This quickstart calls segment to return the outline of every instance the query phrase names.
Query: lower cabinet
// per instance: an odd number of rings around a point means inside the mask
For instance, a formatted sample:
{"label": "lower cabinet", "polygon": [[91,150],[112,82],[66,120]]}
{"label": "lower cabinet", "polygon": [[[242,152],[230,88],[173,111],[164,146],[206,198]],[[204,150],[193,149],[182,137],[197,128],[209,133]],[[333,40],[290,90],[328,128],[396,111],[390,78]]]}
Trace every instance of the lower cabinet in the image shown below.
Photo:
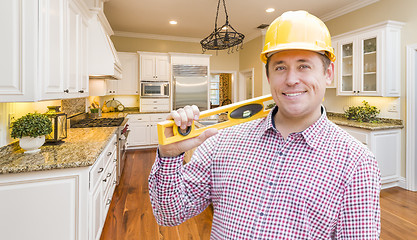
{"label": "lower cabinet", "polygon": [[1,239],[66,240],[87,239],[91,240],[100,239],[101,232],[115,187],[116,173],[116,147],[117,141],[115,134],[93,166],[21,173],[0,175],[0,225]]}
{"label": "lower cabinet", "polygon": [[158,144],[157,123],[166,120],[168,113],[161,114],[128,114],[128,121],[130,132],[128,136],[127,143],[128,148],[140,148],[157,145]]}
{"label": "lower cabinet", "polygon": [[353,127],[339,126],[346,131],[358,140],[368,147],[375,156],[378,163],[379,168],[381,172],[381,182],[383,188],[392,186],[397,185],[401,179],[401,129],[368,130],[364,129],[356,128]]}

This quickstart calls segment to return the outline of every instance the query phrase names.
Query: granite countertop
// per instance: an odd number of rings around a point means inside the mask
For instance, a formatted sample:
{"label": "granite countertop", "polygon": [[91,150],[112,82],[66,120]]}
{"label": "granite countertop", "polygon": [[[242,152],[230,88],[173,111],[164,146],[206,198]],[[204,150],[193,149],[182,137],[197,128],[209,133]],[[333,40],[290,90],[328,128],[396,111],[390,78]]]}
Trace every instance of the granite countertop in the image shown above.
{"label": "granite countertop", "polygon": [[372,123],[360,122],[352,120],[348,120],[344,115],[345,114],[337,113],[329,113],[328,111],[327,115],[328,119],[335,123],[335,124],[343,126],[354,127],[369,130],[377,130],[392,129],[403,128],[404,126],[401,120],[396,119],[392,119],[380,118],[380,122],[376,123]]}
{"label": "granite countertop", "polygon": [[65,168],[83,167],[93,165],[118,128],[116,127],[102,127],[98,128],[72,128],[68,129],[68,136],[61,145],[52,145],[42,146],[40,152],[33,154],[25,154],[19,146],[18,141],[0,148],[0,174],[12,173],[16,173],[36,171]]}

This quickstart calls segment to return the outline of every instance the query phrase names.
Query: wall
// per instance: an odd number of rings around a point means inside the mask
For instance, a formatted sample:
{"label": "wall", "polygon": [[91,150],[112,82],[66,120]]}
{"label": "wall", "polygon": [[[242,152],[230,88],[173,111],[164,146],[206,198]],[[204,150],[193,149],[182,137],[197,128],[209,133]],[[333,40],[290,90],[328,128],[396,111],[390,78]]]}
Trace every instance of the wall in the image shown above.
{"label": "wall", "polygon": [[[406,23],[402,30],[401,59],[401,85],[402,91],[400,100],[400,111],[398,114],[397,118],[404,120],[406,119],[406,104],[405,100],[406,86],[406,45],[417,43],[417,31],[415,30],[417,26],[417,16],[416,12],[417,6],[417,1],[413,0],[380,0],[380,1],[363,8],[328,21],[326,23],[330,31],[333,36],[378,23],[383,21],[390,20],[400,21]],[[346,97],[334,97],[331,91],[328,91],[325,98],[332,102],[332,107],[336,105],[344,106],[347,101]],[[401,174],[405,177],[405,129],[403,129],[402,134],[402,154],[402,169]],[[380,98],[370,98],[374,103],[384,101]],[[340,111],[341,107],[336,110]]]}
{"label": "wall", "polygon": [[[240,71],[244,71],[249,69],[254,68],[254,96],[257,97],[266,94],[264,89],[265,84],[263,82],[265,69],[264,71],[264,65],[260,58],[260,54],[262,50],[263,46],[263,38],[264,37],[260,36],[248,42],[243,45],[243,49],[239,51],[239,63]],[[269,87],[268,89],[267,94],[269,91]]]}
{"label": "wall", "polygon": [[[185,53],[202,53],[202,49],[200,44],[196,42],[185,42],[164,40],[150,39],[136,38],[132,37],[112,36],[111,38],[117,51],[124,52],[135,52],[139,51],[154,52],[161,52],[166,53],[170,52]],[[206,51],[205,54],[211,55],[210,60],[210,67],[212,71],[239,71],[239,54],[235,52],[230,54],[223,50],[224,51]]]}
{"label": "wall", "polygon": [[61,100],[55,100],[53,101],[29,102],[7,103],[0,103],[0,147],[8,144],[18,140],[19,139],[14,139],[10,137],[10,132],[11,132],[9,124],[15,120],[28,113],[35,113],[33,112],[44,113],[48,111],[47,106],[61,106]]}

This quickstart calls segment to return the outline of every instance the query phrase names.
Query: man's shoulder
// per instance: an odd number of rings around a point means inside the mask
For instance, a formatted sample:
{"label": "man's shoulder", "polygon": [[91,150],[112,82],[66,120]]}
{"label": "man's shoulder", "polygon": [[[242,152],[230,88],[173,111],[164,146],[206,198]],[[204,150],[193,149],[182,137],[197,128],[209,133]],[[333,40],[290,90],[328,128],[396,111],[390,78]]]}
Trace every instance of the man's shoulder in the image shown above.
{"label": "man's shoulder", "polygon": [[325,132],[330,135],[326,138],[332,139],[333,145],[334,143],[337,147],[344,148],[349,151],[353,151],[357,153],[360,152],[367,155],[372,155],[372,154],[368,148],[362,143],[357,139],[351,135],[346,131],[339,126],[335,124],[329,120],[327,120],[328,122],[328,131]]}

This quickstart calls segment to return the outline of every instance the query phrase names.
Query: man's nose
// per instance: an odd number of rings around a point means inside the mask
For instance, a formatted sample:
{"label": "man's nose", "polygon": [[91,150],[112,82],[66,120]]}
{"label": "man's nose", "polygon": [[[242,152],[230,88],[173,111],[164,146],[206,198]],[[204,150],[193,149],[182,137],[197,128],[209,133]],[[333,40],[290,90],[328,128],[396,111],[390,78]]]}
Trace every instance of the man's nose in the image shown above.
{"label": "man's nose", "polygon": [[295,70],[296,69],[289,69],[287,72],[286,78],[285,79],[285,83],[289,86],[291,86],[299,83],[300,79],[299,81],[299,76]]}

